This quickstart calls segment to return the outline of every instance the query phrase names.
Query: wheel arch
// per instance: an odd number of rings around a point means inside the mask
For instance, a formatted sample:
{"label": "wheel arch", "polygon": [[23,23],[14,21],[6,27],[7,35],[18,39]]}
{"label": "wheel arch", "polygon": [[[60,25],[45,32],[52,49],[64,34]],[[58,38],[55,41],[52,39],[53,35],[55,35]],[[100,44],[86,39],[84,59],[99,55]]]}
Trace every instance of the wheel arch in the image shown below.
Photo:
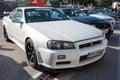
{"label": "wheel arch", "polygon": [[43,55],[39,52],[37,50],[33,40],[31,39],[33,38],[27,37],[25,40],[25,53],[26,51],[26,42],[29,38],[30,39],[33,41],[34,48],[35,47],[37,58],[37,64],[43,63],[44,62],[42,56]]}
{"label": "wheel arch", "polygon": [[26,41],[29,39],[30,39],[32,38],[28,37],[25,39],[25,43],[26,45]]}
{"label": "wheel arch", "polygon": [[5,25],[3,25],[2,28],[2,33],[5,29]]}

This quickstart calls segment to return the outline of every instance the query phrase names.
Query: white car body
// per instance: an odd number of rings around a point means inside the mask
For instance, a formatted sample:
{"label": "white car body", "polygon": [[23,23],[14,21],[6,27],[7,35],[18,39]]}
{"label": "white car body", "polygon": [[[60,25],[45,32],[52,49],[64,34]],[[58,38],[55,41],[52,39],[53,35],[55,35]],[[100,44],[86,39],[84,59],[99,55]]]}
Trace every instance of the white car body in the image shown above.
{"label": "white car body", "polygon": [[[7,16],[3,18],[3,26],[6,30],[9,38],[10,39],[14,42],[21,48],[25,51],[25,42],[28,38],[32,39],[36,51],[37,59],[37,64],[52,69],[58,69],[73,68],[78,67],[89,64],[98,60],[102,58],[105,53],[105,52],[107,45],[107,41],[104,36],[102,31],[89,25],[84,24],[76,21],[70,20],[53,21],[39,22],[30,23],[26,23],[25,18],[24,10],[27,9],[35,8],[42,9],[48,9],[46,8],[42,7],[20,7],[15,10],[20,9],[23,11],[23,15],[22,19],[21,19],[23,23],[14,23],[10,17],[11,16]],[[75,47],[75,49],[58,50],[50,49],[48,48],[47,43],[51,40],[64,41],[68,41],[73,43]],[[58,59],[58,55],[59,57],[60,55],[64,55],[65,57],[65,59]],[[80,61],[84,56],[89,56],[87,55],[92,55],[90,56],[84,60]],[[90,45],[82,48],[80,48],[80,44],[81,45],[83,46],[88,44]],[[10,15],[12,15],[13,11]],[[51,9],[51,8],[47,8],[49,9]],[[100,43],[97,43],[98,42]]]}

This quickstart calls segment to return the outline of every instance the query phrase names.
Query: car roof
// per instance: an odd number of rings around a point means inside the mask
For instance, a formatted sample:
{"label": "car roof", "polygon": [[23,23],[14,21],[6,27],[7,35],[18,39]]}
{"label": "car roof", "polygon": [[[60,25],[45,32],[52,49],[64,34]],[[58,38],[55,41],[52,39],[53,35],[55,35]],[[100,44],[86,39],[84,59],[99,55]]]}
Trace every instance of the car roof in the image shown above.
{"label": "car roof", "polygon": [[15,9],[29,9],[34,8],[38,8],[45,9],[43,8],[49,9],[47,8],[52,9],[54,7],[42,7],[38,6],[34,7],[29,6],[27,7],[18,7]]}
{"label": "car roof", "polygon": [[79,9],[77,8],[56,8],[59,9]]}

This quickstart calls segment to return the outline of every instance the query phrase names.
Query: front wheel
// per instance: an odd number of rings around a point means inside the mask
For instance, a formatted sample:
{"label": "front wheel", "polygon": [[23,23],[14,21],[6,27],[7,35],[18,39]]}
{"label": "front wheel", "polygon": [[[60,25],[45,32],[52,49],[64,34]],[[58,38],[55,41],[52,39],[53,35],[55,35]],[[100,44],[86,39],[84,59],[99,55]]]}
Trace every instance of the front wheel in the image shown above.
{"label": "front wheel", "polygon": [[35,68],[36,70],[38,66],[37,62],[37,58],[35,48],[32,40],[30,39],[29,38],[26,42],[25,46],[26,48],[26,53],[28,61],[31,67]]}

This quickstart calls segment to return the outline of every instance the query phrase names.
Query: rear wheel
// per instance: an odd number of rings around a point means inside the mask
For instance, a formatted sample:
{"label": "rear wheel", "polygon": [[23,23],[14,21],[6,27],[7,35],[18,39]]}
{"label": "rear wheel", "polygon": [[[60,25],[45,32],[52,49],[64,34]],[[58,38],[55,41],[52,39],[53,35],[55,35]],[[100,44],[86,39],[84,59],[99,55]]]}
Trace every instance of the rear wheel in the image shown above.
{"label": "rear wheel", "polygon": [[29,38],[26,42],[26,46],[25,44],[26,49],[26,53],[29,64],[34,68],[37,69],[38,65],[37,62],[37,58],[35,48],[32,40],[30,39]]}

